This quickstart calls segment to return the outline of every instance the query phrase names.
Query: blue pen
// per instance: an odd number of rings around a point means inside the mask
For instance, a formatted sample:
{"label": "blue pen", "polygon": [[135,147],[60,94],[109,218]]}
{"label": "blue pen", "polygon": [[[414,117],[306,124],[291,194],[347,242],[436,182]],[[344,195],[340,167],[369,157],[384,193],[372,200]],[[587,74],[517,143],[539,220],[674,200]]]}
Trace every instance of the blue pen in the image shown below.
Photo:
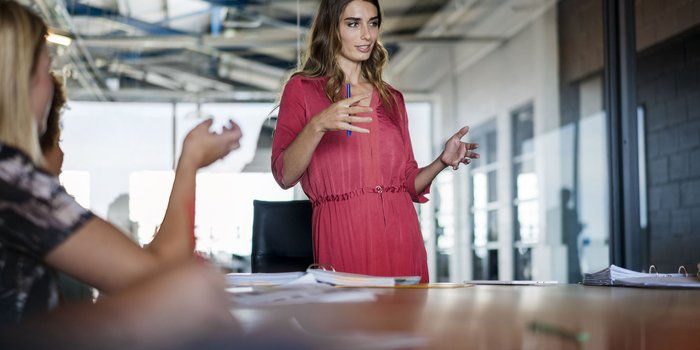
{"label": "blue pen", "polygon": [[[347,94],[347,98],[350,98],[351,96],[351,84],[349,83],[347,83],[346,88]],[[346,133],[347,136],[351,136],[351,133],[353,133],[349,130],[347,130]]]}

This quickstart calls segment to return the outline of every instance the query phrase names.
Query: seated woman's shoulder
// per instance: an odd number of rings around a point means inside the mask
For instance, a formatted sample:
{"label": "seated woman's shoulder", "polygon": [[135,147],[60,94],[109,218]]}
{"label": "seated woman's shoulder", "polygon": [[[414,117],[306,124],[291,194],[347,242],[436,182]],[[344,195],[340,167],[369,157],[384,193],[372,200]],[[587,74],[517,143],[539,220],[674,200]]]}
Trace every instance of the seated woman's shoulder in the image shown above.
{"label": "seated woman's shoulder", "polygon": [[0,167],[6,171],[10,171],[13,173],[23,173],[32,172],[36,170],[31,160],[27,154],[19,149],[1,142],[0,143]]}

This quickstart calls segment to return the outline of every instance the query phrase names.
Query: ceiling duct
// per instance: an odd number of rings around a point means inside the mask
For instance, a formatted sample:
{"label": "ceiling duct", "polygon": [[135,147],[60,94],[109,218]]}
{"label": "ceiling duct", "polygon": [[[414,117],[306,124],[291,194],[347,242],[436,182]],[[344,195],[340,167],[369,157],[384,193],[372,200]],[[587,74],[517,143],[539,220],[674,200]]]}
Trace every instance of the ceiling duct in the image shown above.
{"label": "ceiling duct", "polygon": [[255,29],[261,27],[263,23],[263,19],[258,13],[252,12],[247,12],[247,11],[235,8],[228,8],[226,11],[226,15],[223,23],[223,27],[230,29]]}

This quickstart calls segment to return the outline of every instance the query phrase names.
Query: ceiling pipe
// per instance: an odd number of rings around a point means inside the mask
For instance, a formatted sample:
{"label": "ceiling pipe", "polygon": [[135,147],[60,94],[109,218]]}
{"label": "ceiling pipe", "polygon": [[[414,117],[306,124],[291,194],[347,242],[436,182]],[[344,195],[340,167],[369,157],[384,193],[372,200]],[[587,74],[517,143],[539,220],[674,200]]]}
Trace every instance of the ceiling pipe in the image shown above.
{"label": "ceiling pipe", "polygon": [[[66,51],[74,67],[77,67],[74,76],[81,86],[91,91],[95,100],[100,101],[107,101],[107,97],[104,93],[104,84],[99,70],[95,69],[94,61],[90,53],[85,47],[81,37],[76,32],[74,24],[66,9],[64,0],[55,0],[54,7],[50,6],[43,0],[35,1],[35,5],[39,7],[44,18],[53,21],[52,25],[65,31],[72,36],[73,44],[66,47]],[[80,64],[84,59],[88,64],[87,70]]]}
{"label": "ceiling pipe", "polygon": [[[143,49],[174,49],[197,46],[202,46],[223,49],[289,48],[295,48],[297,44],[293,32],[282,35],[277,34],[270,38],[262,38],[246,35],[241,35],[237,37],[214,37],[206,35],[199,38],[188,36],[150,37],[96,37],[85,39],[85,44],[89,47],[103,48],[132,49],[136,48]],[[382,42],[387,43],[406,45],[441,45],[467,43],[491,43],[505,41],[506,37],[494,36],[469,36],[455,35],[436,37],[428,37],[417,35],[387,35],[382,37]]]}
{"label": "ceiling pipe", "polygon": [[[226,92],[217,91],[189,92],[178,90],[172,90],[148,88],[124,88],[114,91],[105,91],[106,95],[112,100],[128,102],[196,102],[200,103],[213,102],[264,102],[268,103],[274,101],[278,96],[277,92],[255,91],[241,91],[241,90]],[[82,88],[68,89],[69,100],[76,101],[94,101],[92,94],[89,90]]]}

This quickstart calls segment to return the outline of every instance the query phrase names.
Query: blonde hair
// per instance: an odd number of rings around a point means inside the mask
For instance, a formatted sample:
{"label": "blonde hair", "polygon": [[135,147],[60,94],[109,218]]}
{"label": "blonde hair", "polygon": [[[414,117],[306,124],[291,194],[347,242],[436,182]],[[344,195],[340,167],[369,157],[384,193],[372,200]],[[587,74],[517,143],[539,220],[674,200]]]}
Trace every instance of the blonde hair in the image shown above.
{"label": "blonde hair", "polygon": [[47,26],[41,18],[23,6],[13,1],[0,0],[0,42],[4,48],[0,52],[0,142],[19,149],[27,154],[37,166],[43,164],[43,158],[40,146],[37,127],[32,107],[30,91],[32,77],[36,70],[41,53],[44,48],[47,31]]}

